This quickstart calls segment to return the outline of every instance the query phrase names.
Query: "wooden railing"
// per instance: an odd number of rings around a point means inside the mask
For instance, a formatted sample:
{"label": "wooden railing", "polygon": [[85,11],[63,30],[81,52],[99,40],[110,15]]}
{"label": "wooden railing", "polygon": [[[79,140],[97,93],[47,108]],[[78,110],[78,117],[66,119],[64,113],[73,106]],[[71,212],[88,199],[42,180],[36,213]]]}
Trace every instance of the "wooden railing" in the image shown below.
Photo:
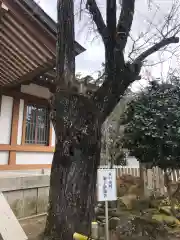
{"label": "wooden railing", "polygon": [[[154,169],[149,169],[145,171],[144,178],[144,180],[148,189],[154,189],[161,192],[161,194],[163,194],[167,191],[165,186],[164,183],[164,171],[157,167],[152,168]],[[117,178],[125,174],[126,174],[139,177],[140,175],[140,171],[139,167],[130,167],[114,166],[114,167],[116,170]],[[169,177],[171,181],[175,183],[176,182],[179,180],[180,180],[180,169],[178,170],[169,171]],[[102,166],[99,168],[107,168],[107,166]]]}

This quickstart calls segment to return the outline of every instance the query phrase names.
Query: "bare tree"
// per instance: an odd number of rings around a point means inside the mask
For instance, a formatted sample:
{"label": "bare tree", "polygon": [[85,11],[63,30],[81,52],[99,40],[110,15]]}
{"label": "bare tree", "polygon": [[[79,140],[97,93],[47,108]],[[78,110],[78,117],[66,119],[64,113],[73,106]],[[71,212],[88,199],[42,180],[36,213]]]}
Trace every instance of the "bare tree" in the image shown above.
{"label": "bare tree", "polygon": [[100,160],[101,138],[101,126],[120,100],[127,88],[136,80],[141,78],[140,73],[142,65],[147,57],[171,44],[179,42],[179,38],[176,36],[179,31],[178,26],[174,27],[173,21],[174,17],[173,13],[169,19],[164,19],[165,23],[160,31],[160,35],[156,35],[151,39],[147,40],[147,47],[139,49],[139,55],[125,60],[125,49],[130,33],[135,11],[135,0],[121,0],[121,9],[118,21],[116,21],[116,0],[106,0],[106,23],[105,23],[95,0],[86,0],[86,8],[90,13],[105,46],[105,69],[104,82],[91,97],[84,96],[73,91],[72,84],[75,75],[74,36],[74,17],[73,0],[57,0],[58,19],[57,48],[57,63],[56,68],[57,74],[56,85],[57,83],[56,91],[51,102],[52,113],[51,115],[56,134],[56,147],[53,160],[51,173],[50,190],[49,208],[45,233],[45,239],[58,240],[72,240],[73,232],[80,232],[88,235],[90,223],[94,216],[94,204],[96,200],[96,187],[97,169]]}

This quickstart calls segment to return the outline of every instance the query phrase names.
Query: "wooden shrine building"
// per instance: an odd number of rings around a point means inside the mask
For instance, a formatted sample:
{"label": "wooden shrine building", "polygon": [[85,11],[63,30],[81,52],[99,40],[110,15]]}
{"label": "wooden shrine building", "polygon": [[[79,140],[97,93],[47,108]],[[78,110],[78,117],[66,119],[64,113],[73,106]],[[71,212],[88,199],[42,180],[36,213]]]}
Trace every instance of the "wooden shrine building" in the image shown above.
{"label": "wooden shrine building", "polygon": [[[48,100],[54,88],[56,40],[56,23],[32,0],[0,0],[0,170],[20,170],[49,168],[51,165],[55,142],[55,134],[52,125],[49,120]],[[75,50],[76,56],[86,50],[75,41]]]}

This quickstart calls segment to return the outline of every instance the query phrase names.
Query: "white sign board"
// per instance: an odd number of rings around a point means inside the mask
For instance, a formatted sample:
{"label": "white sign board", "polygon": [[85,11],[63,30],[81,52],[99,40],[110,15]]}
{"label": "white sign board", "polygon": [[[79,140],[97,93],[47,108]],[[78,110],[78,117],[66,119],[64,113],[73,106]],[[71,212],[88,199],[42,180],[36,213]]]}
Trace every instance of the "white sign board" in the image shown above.
{"label": "white sign board", "polygon": [[116,170],[114,169],[98,169],[97,188],[98,186],[98,201],[112,201],[117,200],[117,196],[116,181]]}
{"label": "white sign board", "polygon": [[26,240],[28,239],[25,233],[19,223],[17,219],[11,209],[3,194],[0,191],[0,236],[1,236],[3,240],[15,240],[13,239],[22,240]]}

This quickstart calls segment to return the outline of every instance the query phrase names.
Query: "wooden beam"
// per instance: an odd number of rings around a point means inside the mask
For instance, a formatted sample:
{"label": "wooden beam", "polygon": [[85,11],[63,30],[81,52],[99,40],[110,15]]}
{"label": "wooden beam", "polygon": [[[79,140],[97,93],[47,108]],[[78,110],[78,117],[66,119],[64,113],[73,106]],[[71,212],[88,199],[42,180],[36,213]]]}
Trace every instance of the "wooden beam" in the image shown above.
{"label": "wooden beam", "polygon": [[8,11],[8,7],[1,1],[0,2],[2,10],[3,8],[5,12],[6,11],[7,12]]}
{"label": "wooden beam", "polygon": [[24,165],[19,164],[17,165],[0,165],[0,171],[3,170],[26,170],[41,169],[49,169],[51,168],[51,164],[22,164]]}
{"label": "wooden beam", "polygon": [[18,99],[14,98],[13,100],[13,104],[12,119],[11,137],[10,144],[13,145],[17,144],[17,141],[18,127],[19,113],[20,99]]}
{"label": "wooden beam", "polygon": [[53,93],[54,93],[56,89],[56,85],[50,82],[46,81],[36,78],[31,82],[33,83],[41,86],[46,87]]}
{"label": "wooden beam", "polygon": [[13,77],[13,79],[20,78],[18,77],[22,76],[20,72],[19,72],[15,69],[13,68],[11,64],[8,64],[8,62],[3,63],[1,59],[0,62],[0,66],[1,72],[3,70],[5,75],[5,73],[7,73]]}
{"label": "wooden beam", "polygon": [[15,80],[15,77],[17,76],[13,75],[15,74],[10,71],[8,71],[3,67],[2,69],[0,65],[0,73],[1,73],[6,77],[6,81],[8,81],[7,83],[11,82],[10,81],[11,80]]}
{"label": "wooden beam", "polygon": [[32,78],[33,79],[37,76],[39,76],[43,74],[49,70],[54,67],[55,61],[55,59],[50,59],[52,60],[48,60],[48,62],[38,67],[33,71],[33,70],[30,72],[26,74],[22,77],[16,80],[17,82],[17,84],[7,84],[7,87],[10,87],[20,84],[20,83],[23,84],[23,82],[30,82],[28,83],[32,82]]}
{"label": "wooden beam", "polygon": [[53,153],[55,149],[54,147],[41,145],[32,145],[34,144],[27,145],[29,144],[25,145],[14,145],[4,144],[0,144],[0,151],[8,151],[25,152],[40,152]]}
{"label": "wooden beam", "polygon": [[21,63],[20,65],[20,63],[17,59],[17,58],[13,56],[14,55],[8,53],[5,49],[3,49],[3,53],[4,53],[6,54],[2,54],[1,57],[1,61],[4,65],[4,63],[8,63],[14,68],[18,71],[19,71],[21,75],[24,75],[26,73],[27,69],[26,70],[25,72],[24,67]]}
{"label": "wooden beam", "polygon": [[2,88],[1,90],[0,88],[0,95],[3,95],[13,97],[17,99],[22,99],[27,101],[28,102],[39,104],[46,105],[48,105],[48,99],[42,98],[28,94],[20,92],[20,91],[11,90],[6,88]]}
{"label": "wooden beam", "polygon": [[[57,30],[56,23],[51,19],[50,19],[48,15],[44,13],[44,11],[33,1],[28,1],[30,5],[35,5],[33,6],[32,6],[30,11],[25,8],[27,7],[22,7],[24,1],[20,1],[8,0],[3,0],[6,4],[9,9],[17,19],[21,22],[23,27],[25,26],[28,31],[33,37],[38,39],[39,42],[49,48],[50,51],[55,54],[56,50],[56,34]],[[80,44],[75,41],[75,54],[77,55],[85,51],[85,47],[84,49]],[[37,20],[37,18],[33,11],[36,9],[36,14],[39,15],[39,18],[44,18],[44,23],[46,23],[47,24],[42,24],[42,22]],[[51,21],[51,24],[48,24],[49,20]],[[53,25],[55,26],[50,26]]]}
{"label": "wooden beam", "polygon": [[37,39],[41,44],[46,46],[51,52],[55,54],[56,44],[56,36],[54,37],[52,37],[46,29],[42,29],[44,28],[38,24],[33,15],[35,14],[30,15],[25,11],[13,0],[4,0],[5,3],[18,21],[21,22],[22,26],[24,25],[30,34]]}
{"label": "wooden beam", "polygon": [[[13,55],[17,60],[23,67],[23,68],[27,71],[25,72],[30,71],[37,67],[37,65],[33,62],[25,55],[24,55],[22,51],[19,50],[21,49],[17,49],[9,39],[4,35],[1,35],[0,33],[0,37],[2,37],[3,38],[1,42],[3,48],[2,49],[2,54],[5,53],[9,58],[9,55]],[[10,53],[8,55],[7,52],[4,50],[6,50]]]}
{"label": "wooden beam", "polygon": [[16,19],[15,19],[13,15],[9,14],[6,16],[6,20],[17,29],[17,32],[21,32],[22,33],[27,37],[29,42],[32,44],[34,44],[35,47],[40,51],[42,55],[46,56],[48,59],[50,54],[51,55],[52,55],[51,51],[43,45],[38,41],[37,40],[35,35],[31,35],[28,30],[27,31],[25,24],[23,27],[21,23],[22,22],[20,22]]}
{"label": "wooden beam", "polygon": [[2,4],[2,0],[0,0],[0,19],[2,19],[5,14],[6,14],[8,10],[7,6],[3,3]]}
{"label": "wooden beam", "polygon": [[25,145],[25,141],[26,131],[26,121],[27,107],[27,103],[25,99],[24,102],[24,108],[23,117],[22,130],[22,134],[21,145]]}
{"label": "wooden beam", "polygon": [[[47,51],[41,51],[41,49],[39,49],[35,43],[36,43],[35,39],[30,37],[30,34],[28,38],[28,35],[24,33],[25,32],[18,28],[18,24],[14,24],[14,22],[9,22],[7,18],[3,20],[3,25],[13,36],[15,38],[21,42],[21,45],[25,46],[27,48],[31,49],[31,53],[37,57],[35,58],[39,60],[37,61],[41,61],[46,62],[46,58],[47,59],[52,57],[52,53],[49,53],[48,48]],[[6,31],[5,29],[4,31]],[[45,52],[47,53],[44,53]]]}
{"label": "wooden beam", "polygon": [[1,70],[0,75],[1,79],[1,83],[5,84],[11,81],[13,81],[13,79],[11,75],[10,77],[7,73],[6,76]]}
{"label": "wooden beam", "polygon": [[35,55],[37,54],[34,54],[32,50],[26,45],[24,45],[24,44],[21,40],[21,36],[18,37],[13,35],[16,35],[9,30],[9,29],[4,27],[4,26],[5,25],[1,26],[1,32],[0,36],[3,38],[5,38],[9,40],[10,40],[10,41],[14,47],[14,48],[17,47],[19,51],[21,51],[22,52],[24,56],[28,56],[31,61],[32,62],[38,66],[39,64],[39,62],[43,62],[44,61]]}
{"label": "wooden beam", "polygon": [[49,133],[49,144],[48,144],[51,148],[52,144],[52,135],[53,129],[52,122],[50,122]]}
{"label": "wooden beam", "polygon": [[[18,99],[14,98],[13,101],[13,105],[12,118],[11,135],[10,144],[12,145],[16,145],[17,143],[18,127],[19,115],[20,99]],[[11,165],[15,165],[16,163],[16,151],[10,151],[9,155],[9,159],[8,164]]]}

